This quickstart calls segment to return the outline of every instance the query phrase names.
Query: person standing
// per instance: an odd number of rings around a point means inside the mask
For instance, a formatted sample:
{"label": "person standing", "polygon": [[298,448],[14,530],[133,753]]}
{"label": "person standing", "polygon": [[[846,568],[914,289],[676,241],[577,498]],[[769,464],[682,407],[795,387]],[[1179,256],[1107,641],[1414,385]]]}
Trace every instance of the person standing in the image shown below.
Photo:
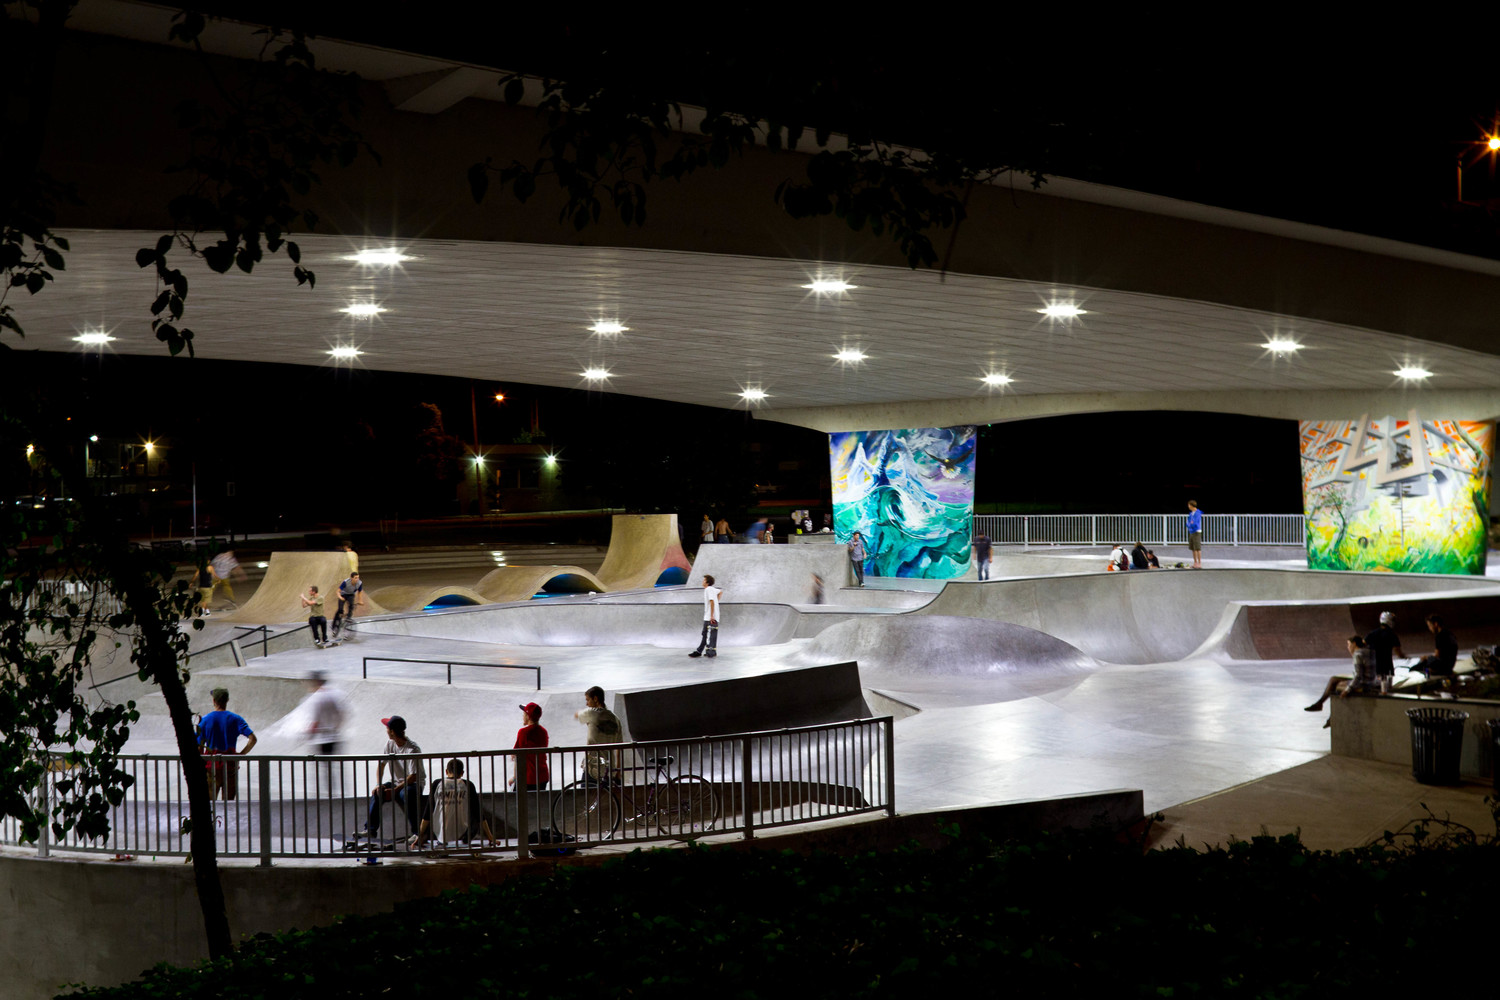
{"label": "person standing", "polygon": [[341,748],[341,730],[348,713],[345,700],[341,692],[326,685],[325,675],[320,671],[312,671],[305,681],[310,692],[299,707],[309,715],[309,723],[304,735],[313,755],[337,755]]}
{"label": "person standing", "polygon": [[704,622],[700,644],[689,656],[694,658],[702,656],[709,658],[716,657],[716,645],[718,636],[720,600],[723,591],[715,586],[715,577],[706,574],[703,578]]}
{"label": "person standing", "polygon": [[855,531],[847,545],[848,553],[856,580],[856,587],[864,587],[864,564],[868,555],[863,536],[859,531]]}
{"label": "person standing", "polygon": [[301,596],[301,606],[309,611],[308,621],[316,647],[323,648],[328,644],[328,636],[327,619],[325,613],[325,601],[316,585],[310,585],[308,592]]}
{"label": "person standing", "polygon": [[353,548],[351,542],[344,542],[341,547],[346,557],[349,572],[353,575],[357,575],[359,570],[359,558],[357,553]]}
{"label": "person standing", "polygon": [[1188,514],[1186,521],[1186,527],[1188,534],[1188,544],[1192,553],[1194,569],[1202,569],[1202,563],[1201,551],[1202,545],[1202,515],[1195,500],[1187,500]]}
{"label": "person standing", "polygon": [[333,623],[333,631],[335,636],[341,635],[341,625],[346,617],[352,621],[355,616],[355,608],[364,606],[363,586],[359,573],[355,571],[338,585],[338,604]]}
{"label": "person standing", "polygon": [[1385,611],[1380,614],[1378,627],[1365,636],[1364,640],[1374,659],[1376,677],[1379,682],[1382,693],[1388,693],[1394,677],[1394,656],[1406,657],[1402,649],[1399,636],[1394,628],[1395,616],[1392,611]]}
{"label": "person standing", "polygon": [[758,543],[762,541],[762,535],[767,530],[768,518],[759,518],[750,524],[746,532],[746,541],[749,543]]}
{"label": "person standing", "polygon": [[731,540],[731,529],[727,518],[721,516],[715,526],[715,539],[716,543],[729,543]]}
{"label": "person standing", "polygon": [[[623,728],[617,715],[605,706],[605,691],[596,684],[585,691],[585,708],[575,713],[574,718],[587,728],[586,745],[591,745],[619,743],[623,741]],[[586,770],[589,776],[598,781],[608,782],[614,765],[611,754],[601,751],[589,752],[586,759]]]}
{"label": "person standing", "polygon": [[973,546],[978,568],[978,579],[982,581],[989,579],[989,574],[992,556],[992,540],[982,531],[974,540]]}
{"label": "person standing", "polygon": [[[543,749],[549,747],[549,736],[547,730],[538,724],[543,711],[538,703],[533,702],[519,706],[523,714],[523,726],[518,730],[514,749]],[[531,789],[546,789],[550,781],[550,769],[546,754],[527,755],[525,772],[527,787]],[[517,785],[514,775],[509,781],[510,787]]]}
{"label": "person standing", "polygon": [[[376,787],[370,797],[365,832],[371,840],[379,836],[382,823],[382,804],[394,800],[402,806],[408,821],[408,834],[419,832],[421,814],[420,803],[425,774],[420,756],[421,748],[406,735],[407,724],[403,717],[396,715],[381,720],[387,731],[388,741],[383,752],[386,757],[377,764]],[[387,764],[390,768],[391,781],[382,781]]]}
{"label": "person standing", "polygon": [[201,568],[194,570],[193,580],[198,593],[197,610],[201,616],[211,616],[208,605],[212,599],[214,589],[217,584],[217,577],[211,563],[207,563]]}
{"label": "person standing", "polygon": [[235,556],[234,550],[229,549],[214,556],[210,563],[214,570],[216,587],[222,587],[231,606],[237,607],[231,579],[234,575],[241,579],[248,577]]}
{"label": "person standing", "polygon": [[714,525],[709,516],[705,512],[700,528],[700,538],[702,543],[713,543],[715,539],[714,536]]}
{"label": "person standing", "polygon": [[[211,693],[214,710],[203,717],[199,726],[199,742],[201,751],[205,756],[216,757],[248,754],[257,742],[257,736],[242,717],[227,710],[229,694],[226,688],[214,688]],[[220,761],[206,761],[206,767],[210,780],[211,799],[221,792],[226,802],[237,799],[237,768],[234,762]],[[238,738],[243,735],[248,739],[243,750],[236,749]]]}

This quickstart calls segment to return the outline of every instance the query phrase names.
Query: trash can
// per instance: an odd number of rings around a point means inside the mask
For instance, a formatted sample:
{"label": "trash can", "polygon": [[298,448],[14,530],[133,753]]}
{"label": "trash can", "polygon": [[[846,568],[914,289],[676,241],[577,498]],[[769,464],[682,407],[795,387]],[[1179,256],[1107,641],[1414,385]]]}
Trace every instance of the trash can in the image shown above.
{"label": "trash can", "polygon": [[1500,718],[1488,720],[1491,750],[1491,766],[1493,787],[1498,798],[1500,798]]}
{"label": "trash can", "polygon": [[1464,723],[1469,719],[1469,712],[1443,708],[1417,708],[1407,710],[1411,728],[1412,750],[1412,771],[1414,779],[1420,783],[1436,785],[1459,784]]}

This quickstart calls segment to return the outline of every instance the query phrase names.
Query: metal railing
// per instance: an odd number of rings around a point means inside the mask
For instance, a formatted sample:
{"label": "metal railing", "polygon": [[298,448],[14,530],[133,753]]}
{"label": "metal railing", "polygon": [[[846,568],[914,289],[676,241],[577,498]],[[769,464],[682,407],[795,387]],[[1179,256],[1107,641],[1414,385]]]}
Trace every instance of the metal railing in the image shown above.
{"label": "metal railing", "polygon": [[[217,851],[220,857],[256,859],[265,867],[275,858],[424,857],[456,852],[518,857],[582,847],[693,839],[724,834],[750,839],[760,830],[875,812],[894,815],[894,720],[887,716],[824,725],[692,739],[544,749],[385,756],[207,756]],[[134,781],[109,814],[110,836],[93,842],[71,832],[57,840],[46,829],[35,848],[42,857],[58,851],[159,857],[189,854],[188,805],[181,761],[175,757],[130,754],[117,760]],[[73,793],[62,754],[32,797],[41,807]],[[19,843],[19,822],[0,819],[0,843]],[[415,778],[400,788],[392,787],[392,760]]]}
{"label": "metal railing", "polygon": [[488,663],[484,662],[396,657],[367,656],[362,658],[362,678],[368,679],[368,665],[372,662],[392,662],[437,665],[444,665],[447,669],[447,684],[452,685],[452,667],[457,666],[466,666],[529,671],[535,672],[535,690],[542,690],[541,668],[537,666]]}
{"label": "metal railing", "polygon": [[[1187,545],[1185,513],[1163,514],[974,515],[972,528],[974,535],[987,534],[996,545],[1026,545],[1111,546],[1119,542]],[[1305,542],[1304,516],[1299,514],[1204,514],[1203,541],[1205,545],[1252,545],[1303,546]]]}
{"label": "metal railing", "polygon": [[[38,590],[45,592],[54,599],[65,598],[72,600],[82,607],[88,606],[97,620],[122,612],[123,605],[118,597],[104,588],[69,579],[51,579],[38,582]],[[27,597],[23,610],[30,611],[36,607],[37,601],[35,595]],[[0,584],[0,590],[10,590],[10,580]],[[55,606],[53,610],[61,610]]]}

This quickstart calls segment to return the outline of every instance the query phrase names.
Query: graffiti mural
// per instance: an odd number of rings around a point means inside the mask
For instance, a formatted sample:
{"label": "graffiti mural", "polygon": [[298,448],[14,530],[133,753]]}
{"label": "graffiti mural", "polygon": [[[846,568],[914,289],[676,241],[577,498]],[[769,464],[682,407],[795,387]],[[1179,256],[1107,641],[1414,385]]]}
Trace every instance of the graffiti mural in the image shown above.
{"label": "graffiti mural", "polygon": [[830,433],[830,457],[835,531],[839,542],[847,542],[857,530],[864,536],[869,554],[865,567],[867,575],[944,579],[961,576],[969,569],[977,435],[974,426],[901,430]]}
{"label": "graffiti mural", "polygon": [[1362,416],[1358,421],[1304,421],[1299,424],[1308,566],[1313,569],[1374,570],[1444,574],[1483,574],[1485,570],[1494,425],[1487,422],[1425,419],[1414,409],[1404,418]]}

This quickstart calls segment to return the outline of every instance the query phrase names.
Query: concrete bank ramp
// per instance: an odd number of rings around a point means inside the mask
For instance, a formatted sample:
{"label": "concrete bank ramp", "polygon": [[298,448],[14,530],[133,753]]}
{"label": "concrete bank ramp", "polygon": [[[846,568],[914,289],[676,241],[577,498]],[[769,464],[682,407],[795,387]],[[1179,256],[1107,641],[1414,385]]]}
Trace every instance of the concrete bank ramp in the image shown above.
{"label": "concrete bank ramp", "polygon": [[428,606],[441,601],[458,604],[480,604],[487,603],[485,596],[474,589],[462,586],[425,587],[421,586],[391,586],[375,591],[373,597],[392,613],[419,611]]}
{"label": "concrete bank ramp", "polygon": [[[350,573],[346,553],[341,552],[273,552],[263,579],[250,600],[231,614],[215,614],[215,619],[241,624],[270,624],[306,621],[307,613],[300,603],[300,596],[312,585],[317,585],[325,600],[326,617],[332,620],[337,609],[337,586]],[[359,612],[360,616],[383,614],[388,610],[375,601],[368,587],[365,592],[365,607]]]}
{"label": "concrete bank ramp", "polygon": [[691,566],[682,548],[676,513],[655,515],[613,515],[610,545],[596,578],[609,590],[628,590],[648,588],[656,585],[663,575],[677,569],[685,576]]}
{"label": "concrete bank ramp", "polygon": [[1022,674],[1087,674],[1098,666],[1095,660],[1075,647],[1048,634],[1008,622],[935,615],[871,615],[835,624],[819,633],[790,657],[797,662],[825,663],[838,658],[857,661],[866,680],[898,685],[902,679],[929,677],[981,677]]}
{"label": "concrete bank ramp", "polygon": [[[546,602],[448,610],[360,623],[362,633],[448,638],[516,645],[580,646],[647,644],[688,649],[698,643],[702,625],[702,603],[631,603],[619,601],[553,603]],[[794,608],[771,604],[726,604],[721,615],[720,647],[779,644],[796,637],[800,615]]]}
{"label": "concrete bank ramp", "polygon": [[487,573],[474,587],[488,603],[505,603],[530,599],[538,593],[600,593],[607,589],[600,579],[586,570],[575,566],[516,566],[498,568]]}
{"label": "concrete bank ramp", "polygon": [[1213,569],[1138,571],[977,582],[951,581],[934,601],[909,615],[952,615],[1009,622],[1051,634],[1101,661],[1126,664],[1176,661],[1192,655],[1218,630],[1227,606],[1234,601],[1309,601],[1493,589],[1495,584],[1482,578],[1382,573],[1329,572],[1273,569]]}
{"label": "concrete bank ramp", "polygon": [[723,589],[725,602],[762,602],[803,604],[812,603],[814,574],[823,579],[826,600],[836,591],[853,583],[852,570],[844,546],[828,544],[766,544],[702,544],[695,559],[689,584],[700,586],[703,574],[714,575],[717,586]]}

